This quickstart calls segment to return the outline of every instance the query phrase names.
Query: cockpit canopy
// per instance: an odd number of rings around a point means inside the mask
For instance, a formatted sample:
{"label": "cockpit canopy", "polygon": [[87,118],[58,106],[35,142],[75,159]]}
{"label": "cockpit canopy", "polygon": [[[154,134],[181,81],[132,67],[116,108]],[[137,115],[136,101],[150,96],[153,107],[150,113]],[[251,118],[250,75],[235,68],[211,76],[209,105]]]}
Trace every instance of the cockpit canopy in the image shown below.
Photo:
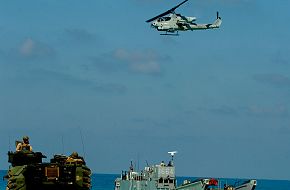
{"label": "cockpit canopy", "polygon": [[167,21],[171,20],[171,17],[161,17],[157,19],[157,22]]}

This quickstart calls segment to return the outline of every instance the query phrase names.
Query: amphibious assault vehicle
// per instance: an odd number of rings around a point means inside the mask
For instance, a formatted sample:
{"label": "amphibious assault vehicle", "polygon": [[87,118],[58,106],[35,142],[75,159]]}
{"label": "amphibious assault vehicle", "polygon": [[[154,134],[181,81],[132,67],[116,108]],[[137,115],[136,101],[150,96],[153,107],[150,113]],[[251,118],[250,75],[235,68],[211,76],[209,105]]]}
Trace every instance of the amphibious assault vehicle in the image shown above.
{"label": "amphibious assault vehicle", "polygon": [[8,161],[11,165],[6,176],[5,177],[8,181],[7,185],[6,190],[89,190],[91,186],[91,171],[86,165],[85,161],[80,157],[75,159],[64,155],[54,155],[50,162],[44,163],[42,161],[43,158],[47,158],[40,152],[36,152],[24,151],[14,152],[8,151]]}

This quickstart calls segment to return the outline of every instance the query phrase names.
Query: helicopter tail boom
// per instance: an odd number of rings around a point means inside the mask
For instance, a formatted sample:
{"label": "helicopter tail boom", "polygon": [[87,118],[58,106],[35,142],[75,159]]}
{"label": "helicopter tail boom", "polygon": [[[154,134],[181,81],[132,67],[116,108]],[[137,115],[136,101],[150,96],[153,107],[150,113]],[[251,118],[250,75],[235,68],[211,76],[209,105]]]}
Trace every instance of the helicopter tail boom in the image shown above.
{"label": "helicopter tail boom", "polygon": [[209,24],[184,24],[183,27],[184,30],[201,30],[210,29],[219,28],[221,26],[222,22],[221,16],[220,18],[217,11],[217,18],[213,23]]}
{"label": "helicopter tail boom", "polygon": [[219,18],[218,20],[217,18],[211,26],[214,28],[219,28],[222,22],[223,21]]}

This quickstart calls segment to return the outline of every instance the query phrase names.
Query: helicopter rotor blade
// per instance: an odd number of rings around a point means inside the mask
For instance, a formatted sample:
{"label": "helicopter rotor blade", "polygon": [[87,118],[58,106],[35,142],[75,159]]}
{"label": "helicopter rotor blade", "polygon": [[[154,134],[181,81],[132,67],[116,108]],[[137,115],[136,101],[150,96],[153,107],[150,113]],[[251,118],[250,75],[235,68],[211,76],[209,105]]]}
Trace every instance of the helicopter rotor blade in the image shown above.
{"label": "helicopter rotor blade", "polygon": [[168,10],[163,13],[161,13],[161,14],[150,19],[145,22],[150,22],[160,17],[162,17],[168,14],[173,13],[174,13],[175,9],[176,9],[183,4],[189,0],[185,0],[176,6]]}
{"label": "helicopter rotor blade", "polygon": [[148,20],[145,22],[150,22],[157,19],[158,18],[162,17],[168,14],[173,13],[171,12],[173,11],[169,10],[163,13]]}
{"label": "helicopter rotor blade", "polygon": [[179,4],[171,9],[169,9],[173,11],[183,4],[189,0],[185,0]]}

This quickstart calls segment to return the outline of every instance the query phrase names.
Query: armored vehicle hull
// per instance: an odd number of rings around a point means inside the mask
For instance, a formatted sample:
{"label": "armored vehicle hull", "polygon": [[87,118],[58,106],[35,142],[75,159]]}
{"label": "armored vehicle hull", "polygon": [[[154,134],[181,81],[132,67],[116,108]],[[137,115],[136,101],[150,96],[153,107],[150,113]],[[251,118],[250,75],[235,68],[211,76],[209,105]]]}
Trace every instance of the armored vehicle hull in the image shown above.
{"label": "armored vehicle hull", "polygon": [[42,160],[45,156],[40,152],[8,152],[9,160],[8,160],[11,164],[11,165],[5,178],[6,178],[8,182],[6,190],[89,190],[91,186],[91,181],[90,177],[91,173],[90,169],[86,166],[84,161],[80,159],[73,160],[73,159],[68,161],[68,157],[63,155],[56,155],[47,163],[42,163]]}

